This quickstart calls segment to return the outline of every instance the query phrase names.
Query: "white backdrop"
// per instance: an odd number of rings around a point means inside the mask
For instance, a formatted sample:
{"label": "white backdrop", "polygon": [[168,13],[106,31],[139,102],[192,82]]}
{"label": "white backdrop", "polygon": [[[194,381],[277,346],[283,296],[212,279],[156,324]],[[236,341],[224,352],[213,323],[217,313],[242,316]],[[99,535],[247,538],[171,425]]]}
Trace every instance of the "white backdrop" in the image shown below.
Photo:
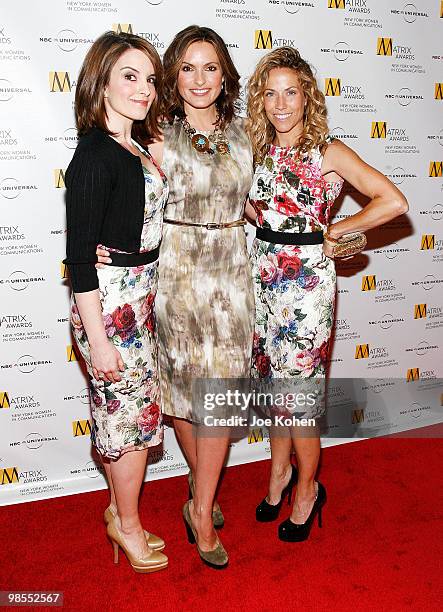
{"label": "white backdrop", "polygon": [[[45,0],[2,0],[0,20],[0,505],[104,488],[102,469],[90,450],[88,398],[85,379],[72,352],[68,316],[69,288],[62,265],[65,243],[64,173],[76,145],[73,105],[77,74],[87,49],[97,36],[111,28],[132,31],[151,41],[162,54],[174,34],[192,22],[213,27],[225,38],[245,82],[259,58],[271,47],[295,45],[318,70],[318,82],[327,95],[331,131],[398,184],[410,201],[410,214],[371,234],[368,253],[340,266],[336,337],[330,366],[332,377],[363,377],[369,379],[365,388],[371,409],[350,410],[340,389],[331,381],[332,400],[340,410],[341,423],[362,422],[375,428],[383,424],[391,431],[401,431],[439,421],[440,398],[425,395],[442,375],[443,309],[442,301],[443,221],[443,0],[416,0],[415,4],[397,0],[142,0]],[[187,470],[171,429],[166,429],[164,448],[151,454],[150,479],[182,474]],[[269,455],[269,441],[260,429],[231,447],[230,464],[257,460]],[[337,218],[357,210],[360,196],[348,188]],[[344,441],[332,438],[322,441],[326,445]],[[383,399],[384,412],[374,398]]]}

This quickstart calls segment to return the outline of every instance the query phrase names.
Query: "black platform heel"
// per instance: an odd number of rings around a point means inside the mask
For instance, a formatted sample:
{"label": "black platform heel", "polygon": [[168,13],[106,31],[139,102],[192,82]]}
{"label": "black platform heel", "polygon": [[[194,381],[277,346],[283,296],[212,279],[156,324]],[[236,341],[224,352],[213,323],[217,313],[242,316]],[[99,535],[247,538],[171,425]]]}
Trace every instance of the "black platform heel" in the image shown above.
{"label": "black platform heel", "polygon": [[298,477],[298,470],[291,464],[292,471],[290,479],[288,483],[282,492],[280,501],[276,505],[272,505],[267,502],[266,498],[256,507],[256,520],[260,522],[270,522],[277,519],[284,499],[287,495],[288,499],[288,505],[291,504],[294,485],[296,484]]}
{"label": "black platform heel", "polygon": [[317,495],[310,513],[304,524],[295,524],[289,518],[279,525],[278,536],[280,540],[288,542],[300,542],[306,540],[309,536],[312,525],[316,515],[318,519],[318,526],[322,528],[322,508],[326,502],[326,491],[324,486],[319,481]]}

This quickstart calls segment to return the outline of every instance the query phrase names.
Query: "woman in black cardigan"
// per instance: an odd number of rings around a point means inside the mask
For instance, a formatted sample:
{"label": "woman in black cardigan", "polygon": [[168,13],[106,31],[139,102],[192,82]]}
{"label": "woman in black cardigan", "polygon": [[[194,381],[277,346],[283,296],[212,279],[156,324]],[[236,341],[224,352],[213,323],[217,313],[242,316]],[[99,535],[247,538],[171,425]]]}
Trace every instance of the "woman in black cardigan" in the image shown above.
{"label": "woman in black cardigan", "polygon": [[[67,259],[72,285],[71,323],[77,344],[86,362],[90,380],[92,424],[91,439],[101,456],[110,488],[111,503],[104,513],[108,535],[113,544],[116,563],[120,546],[135,571],[145,573],[167,568],[168,559],[161,551],[165,545],[162,539],[143,530],[138,513],[138,499],[145,472],[148,448],[162,442],[163,430],[160,407],[154,305],[156,292],[159,245],[161,240],[163,211],[168,195],[167,180],[147,149],[147,144],[157,135],[158,113],[157,101],[162,75],[160,59],[154,47],[138,36],[108,32],[94,43],[86,57],[80,73],[76,93],[76,117],[80,141],[66,174],[67,198]],[[98,271],[94,268],[96,244],[105,245],[113,254],[113,265]]]}

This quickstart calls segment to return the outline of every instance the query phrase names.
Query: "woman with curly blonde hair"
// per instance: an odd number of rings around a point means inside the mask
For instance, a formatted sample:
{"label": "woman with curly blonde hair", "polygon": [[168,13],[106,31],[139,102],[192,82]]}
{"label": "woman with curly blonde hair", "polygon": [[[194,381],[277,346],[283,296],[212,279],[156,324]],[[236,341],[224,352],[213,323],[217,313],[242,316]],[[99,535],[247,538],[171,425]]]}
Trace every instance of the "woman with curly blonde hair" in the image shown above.
{"label": "woman with curly blonde hair", "polygon": [[[295,499],[290,517],[280,524],[278,533],[281,540],[293,542],[307,539],[315,516],[321,521],[321,510],[326,500],[326,489],[315,479],[320,453],[320,442],[317,427],[297,427],[297,418],[317,418],[323,414],[323,384],[333,322],[336,284],[334,257],[342,245],[342,237],[356,232],[362,233],[406,212],[408,208],[406,199],[386,177],[360,159],[358,155],[343,143],[328,136],[327,113],[324,96],[319,90],[312,69],[295,48],[284,47],[272,51],[262,58],[249,81],[248,108],[248,130],[252,143],[256,168],[248,209],[256,219],[257,231],[251,253],[256,306],[252,376],[263,381],[283,384],[303,393],[305,401],[287,402],[270,429],[272,458],[269,493],[256,509],[256,519],[262,522],[273,521],[278,517],[284,497],[291,501],[293,487],[297,483]],[[344,179],[371,200],[362,211],[329,226],[331,205],[339,195]],[[289,427],[277,427],[282,415],[293,417]],[[292,445],[296,454],[298,475],[290,460]],[[275,406],[270,409],[272,415],[277,416]],[[314,390],[310,397],[305,392]]]}

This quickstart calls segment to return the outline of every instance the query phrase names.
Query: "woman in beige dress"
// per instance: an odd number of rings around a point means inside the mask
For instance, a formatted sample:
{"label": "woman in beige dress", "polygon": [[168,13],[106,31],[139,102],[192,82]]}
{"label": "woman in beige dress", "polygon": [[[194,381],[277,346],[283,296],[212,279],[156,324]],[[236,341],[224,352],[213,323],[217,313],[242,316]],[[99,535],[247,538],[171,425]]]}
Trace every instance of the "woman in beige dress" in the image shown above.
{"label": "woman in beige dress", "polygon": [[234,116],[234,103],[239,93],[239,75],[220,36],[208,28],[191,26],[177,34],[164,55],[165,83],[165,122],[162,141],[151,145],[150,149],[168,177],[170,189],[164,220],[165,224],[159,262],[159,282],[156,303],[158,324],[160,369],[163,412],[172,417],[176,434],[189,466],[190,499],[182,509],[190,541],[196,541],[200,557],[210,566],[219,568],[227,565],[228,557],[214,529],[223,525],[224,519],[215,497],[221,470],[226,459],[230,430],[221,428],[216,433],[198,425],[200,407],[193,404],[193,380],[205,379],[249,378],[252,349],[254,302],[243,217],[246,198],[252,183],[253,169],[251,147],[241,119]]}

